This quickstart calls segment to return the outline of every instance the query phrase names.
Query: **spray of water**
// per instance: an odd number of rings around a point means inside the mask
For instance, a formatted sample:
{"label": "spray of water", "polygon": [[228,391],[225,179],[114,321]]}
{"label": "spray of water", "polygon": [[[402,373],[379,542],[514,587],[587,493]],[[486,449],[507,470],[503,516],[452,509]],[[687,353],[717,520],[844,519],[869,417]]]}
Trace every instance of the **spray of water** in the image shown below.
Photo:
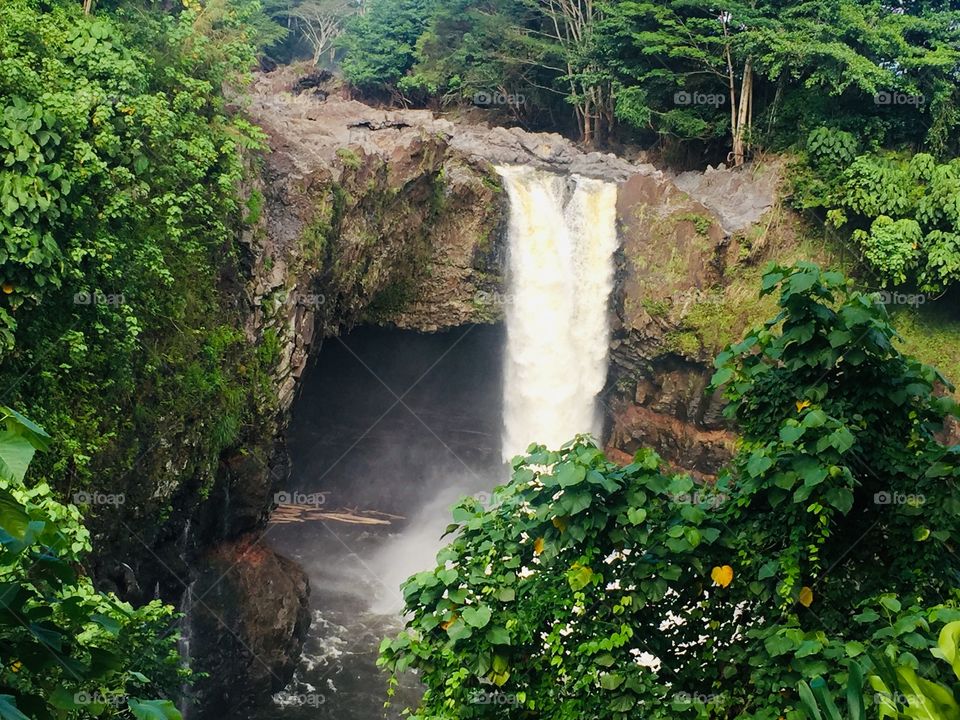
{"label": "spray of water", "polygon": [[595,399],[606,381],[609,338],[608,301],[614,280],[614,254],[617,248],[615,217],[617,192],[615,184],[574,175],[566,177],[527,167],[498,167],[510,198],[509,255],[509,285],[506,308],[507,340],[505,352],[503,454],[505,460],[524,450],[533,441],[556,447],[579,433],[589,432],[599,436],[601,419]]}

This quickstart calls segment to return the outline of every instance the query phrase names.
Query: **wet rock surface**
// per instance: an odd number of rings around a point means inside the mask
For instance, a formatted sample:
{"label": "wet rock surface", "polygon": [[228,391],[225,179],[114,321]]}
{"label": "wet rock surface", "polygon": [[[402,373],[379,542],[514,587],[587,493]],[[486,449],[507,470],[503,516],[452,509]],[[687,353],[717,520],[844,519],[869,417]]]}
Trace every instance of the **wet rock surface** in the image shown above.
{"label": "wet rock surface", "polygon": [[734,436],[720,414],[720,399],[704,394],[710,375],[709,354],[675,343],[679,318],[708,291],[724,284],[723,273],[730,237],[711,210],[670,183],[636,175],[619,186],[618,215],[621,249],[618,255],[617,286],[614,292],[610,379],[605,395],[608,418],[607,450],[610,455],[624,461],[641,446],[653,447],[674,468],[688,471],[701,478],[710,479],[730,454]]}
{"label": "wet rock surface", "polygon": [[675,470],[688,472],[701,481],[713,481],[718,468],[731,457],[736,436],[722,416],[722,402],[719,396],[706,392],[711,373],[702,365],[669,355],[645,359],[639,357],[635,348],[628,344],[614,348],[613,363],[618,367],[630,367],[629,381],[614,389],[608,400],[610,427],[607,442],[608,455],[619,461],[626,461],[641,447],[653,447]]}
{"label": "wet rock surface", "polygon": [[[647,296],[673,302],[722,283],[723,266],[732,246],[731,234],[755,223],[773,204],[779,166],[671,174],[609,154],[586,152],[564,137],[441,117],[427,110],[376,108],[344,97],[334,83],[324,87],[324,96],[295,92],[304,82],[292,68],[258,75],[247,112],[269,133],[270,149],[263,172],[266,203],[261,238],[253,254],[260,260],[251,294],[256,302],[281,292],[322,295],[322,308],[286,308],[268,322],[291,348],[283,353],[284,399],[288,398],[304,365],[314,334],[331,335],[359,320],[429,331],[475,322],[490,322],[501,317],[507,205],[494,165],[525,164],[561,173],[577,173],[619,184],[619,223],[624,245],[614,319],[618,342],[653,345],[666,333],[643,310]],[[318,257],[304,257],[301,240],[322,225],[330,247]]]}
{"label": "wet rock surface", "polygon": [[300,654],[309,624],[308,596],[310,588],[305,573],[297,564],[277,554],[250,536],[220,546],[206,556],[186,599],[188,614],[184,631],[193,671],[206,674],[194,686],[190,715],[198,719],[221,718],[229,711],[229,717],[238,717],[247,709],[263,702],[289,682]]}

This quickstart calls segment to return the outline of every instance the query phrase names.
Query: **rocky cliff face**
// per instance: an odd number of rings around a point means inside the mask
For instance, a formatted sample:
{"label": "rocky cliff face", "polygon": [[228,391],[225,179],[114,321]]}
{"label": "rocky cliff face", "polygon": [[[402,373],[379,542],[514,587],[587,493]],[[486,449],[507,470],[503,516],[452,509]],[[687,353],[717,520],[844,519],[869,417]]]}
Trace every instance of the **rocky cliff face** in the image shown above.
{"label": "rocky cliff face", "polygon": [[285,70],[259,76],[247,112],[269,135],[269,148],[252,195],[263,199],[262,219],[245,236],[251,264],[250,293],[254,309],[248,334],[274,333],[281,344],[282,405],[287,405],[314,341],[361,321],[429,331],[476,322],[492,322],[501,316],[497,301],[503,288],[504,232],[508,209],[495,165],[520,163],[620,181],[638,172],[655,173],[653,166],[636,166],[614,156],[582,152],[560,135],[526,133],[521,130],[451,122],[424,111],[387,111],[320,93],[292,94],[296,78]]}
{"label": "rocky cliff face", "polygon": [[[613,303],[615,317],[611,356],[611,376],[605,400],[608,411],[608,454],[624,461],[641,446],[653,447],[673,466],[708,480],[732,453],[734,436],[721,414],[721,399],[707,392],[713,355],[761,309],[738,307],[737,295],[745,290],[732,282],[733,269],[757,265],[756,250],[749,249],[747,239],[773,205],[778,168],[770,168],[766,172],[710,170],[706,173],[687,173],[675,178],[635,174],[620,184],[618,203],[619,231],[622,243],[618,259],[618,282]],[[756,292],[755,286],[745,289],[752,299]]]}

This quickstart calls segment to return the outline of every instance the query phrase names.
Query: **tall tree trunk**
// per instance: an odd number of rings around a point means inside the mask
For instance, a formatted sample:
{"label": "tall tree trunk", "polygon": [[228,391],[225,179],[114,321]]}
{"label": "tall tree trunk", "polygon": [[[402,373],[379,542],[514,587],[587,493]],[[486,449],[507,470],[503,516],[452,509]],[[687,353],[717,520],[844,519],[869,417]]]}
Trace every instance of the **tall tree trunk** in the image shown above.
{"label": "tall tree trunk", "polygon": [[603,92],[602,87],[595,85],[590,88],[590,95],[592,99],[592,105],[594,121],[593,134],[593,138],[594,144],[603,144],[605,137],[606,126],[604,112]]}
{"label": "tall tree trunk", "polygon": [[748,57],[745,62],[741,86],[740,100],[737,115],[737,121],[734,132],[734,166],[741,166],[745,160],[745,143],[749,142],[748,128],[750,124],[752,96],[752,60]]}
{"label": "tall tree trunk", "polygon": [[784,77],[782,74],[778,80],[777,89],[768,114],[768,123],[766,132],[771,134],[776,119],[782,95],[784,84]]}
{"label": "tall tree trunk", "polygon": [[737,120],[737,100],[734,71],[729,44],[725,51],[727,70],[728,88],[730,112],[732,149],[728,161],[732,158],[736,165],[736,160],[738,147]]}
{"label": "tall tree trunk", "polygon": [[751,149],[752,133],[752,123],[754,110],[753,93],[752,68],[751,68],[749,88],[747,92],[748,106],[748,112],[746,122],[746,148],[748,152]]}
{"label": "tall tree trunk", "polygon": [[604,89],[604,100],[603,111],[605,118],[605,130],[606,134],[605,141],[611,137],[615,127],[614,101],[612,85],[608,84]]}
{"label": "tall tree trunk", "polygon": [[588,145],[593,144],[594,131],[591,107],[591,103],[588,95],[583,102],[584,129],[583,136],[583,142]]}
{"label": "tall tree trunk", "polygon": [[88,15],[91,14],[94,8],[95,0],[84,0],[83,9],[84,13]]}
{"label": "tall tree trunk", "polygon": [[737,99],[735,87],[735,78],[729,46],[726,51],[730,102],[732,151],[729,156],[735,167],[743,165],[746,155],[746,145],[749,141],[748,130],[752,123],[752,60],[748,57],[745,62],[742,76],[739,103]]}
{"label": "tall tree trunk", "polygon": [[581,141],[592,144],[603,133],[605,117],[605,101],[602,87],[595,85],[584,86],[584,80],[577,78],[582,68],[582,51],[585,47],[600,12],[594,5],[594,0],[538,0],[553,28],[547,34],[560,45],[565,55],[565,61],[571,97],[583,97],[574,107]]}

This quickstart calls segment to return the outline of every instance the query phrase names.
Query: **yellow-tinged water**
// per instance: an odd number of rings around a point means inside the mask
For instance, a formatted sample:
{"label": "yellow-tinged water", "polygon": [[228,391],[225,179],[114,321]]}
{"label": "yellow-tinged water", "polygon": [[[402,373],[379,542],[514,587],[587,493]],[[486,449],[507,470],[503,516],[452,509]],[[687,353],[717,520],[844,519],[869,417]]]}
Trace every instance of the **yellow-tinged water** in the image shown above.
{"label": "yellow-tinged water", "polygon": [[616,217],[617,190],[615,184],[578,176],[562,176],[526,167],[498,167],[510,197],[508,292],[506,298],[507,341],[505,354],[503,455],[505,459],[524,450],[533,441],[555,448],[578,433],[590,432],[598,436],[602,425],[596,399],[606,380],[609,337],[608,301],[614,280],[614,254],[617,248]]}

